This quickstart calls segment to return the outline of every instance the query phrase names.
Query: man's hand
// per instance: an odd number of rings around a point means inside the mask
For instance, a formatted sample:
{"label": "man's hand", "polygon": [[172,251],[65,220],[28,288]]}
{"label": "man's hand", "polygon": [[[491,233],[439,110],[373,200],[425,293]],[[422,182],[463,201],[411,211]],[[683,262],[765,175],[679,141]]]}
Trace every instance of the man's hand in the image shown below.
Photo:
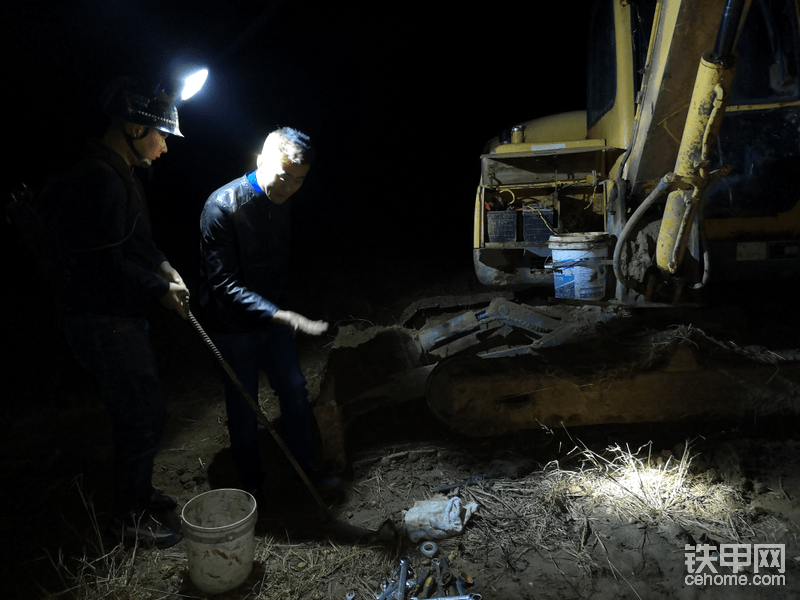
{"label": "man's hand", "polygon": [[297,313],[289,311],[279,310],[273,315],[272,319],[276,323],[290,327],[295,332],[299,331],[311,335],[319,335],[325,332],[328,328],[328,323],[321,321],[312,321]]}
{"label": "man's hand", "polygon": [[182,284],[178,284],[170,282],[168,292],[162,296],[159,300],[162,305],[168,309],[174,310],[184,319],[188,320],[189,294],[188,289]]}
{"label": "man's hand", "polygon": [[163,261],[159,266],[157,270],[157,274],[163,279],[169,282],[183,285],[184,282],[178,272],[172,267],[168,261]]}
{"label": "man's hand", "polygon": [[188,320],[189,292],[178,272],[165,260],[159,266],[157,272],[160,277],[169,282],[169,291],[159,299],[162,305],[171,310],[175,310],[183,319]]}

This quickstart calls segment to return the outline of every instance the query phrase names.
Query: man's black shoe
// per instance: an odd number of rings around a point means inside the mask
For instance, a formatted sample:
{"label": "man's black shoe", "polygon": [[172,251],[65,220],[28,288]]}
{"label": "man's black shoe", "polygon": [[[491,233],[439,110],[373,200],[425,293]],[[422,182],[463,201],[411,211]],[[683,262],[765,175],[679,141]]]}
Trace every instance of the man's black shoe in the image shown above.
{"label": "man's black shoe", "polygon": [[331,491],[340,487],[342,483],[342,479],[338,475],[327,473],[312,474],[310,480],[315,487],[315,488],[321,491]]}
{"label": "man's black shoe", "polygon": [[147,509],[155,511],[164,510],[171,510],[177,507],[178,503],[177,498],[168,494],[162,492],[158,490],[153,490],[147,501],[146,506]]}
{"label": "man's black shoe", "polygon": [[[343,480],[338,476],[315,468],[304,469],[307,478],[316,489],[320,491],[331,491],[341,486]],[[289,476],[295,480],[300,481],[301,479],[299,475],[296,471],[292,471]]]}

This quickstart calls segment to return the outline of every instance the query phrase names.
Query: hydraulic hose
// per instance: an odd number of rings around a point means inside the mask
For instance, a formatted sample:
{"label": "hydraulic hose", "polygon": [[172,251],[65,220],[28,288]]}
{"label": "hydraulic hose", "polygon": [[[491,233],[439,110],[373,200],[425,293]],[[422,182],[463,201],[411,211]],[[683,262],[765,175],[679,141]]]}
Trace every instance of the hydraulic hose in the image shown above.
{"label": "hydraulic hose", "polygon": [[[703,137],[702,148],[702,164],[707,165],[710,160],[711,149],[709,143],[709,138],[712,129],[712,125],[718,117],[725,92],[721,86],[717,85],[714,90],[715,99],[713,103],[713,108]],[[708,281],[710,273],[710,255],[708,249],[708,245],[705,233],[704,220],[704,207],[702,203],[698,207],[697,225],[700,236],[700,242],[703,249],[703,274],[700,282],[694,285],[692,289],[700,289],[704,288]]]}
{"label": "hydraulic hose", "polygon": [[324,513],[328,516],[328,511],[323,501],[303,470],[290,451],[281,437],[269,421],[255,400],[245,388],[230,366],[224,359],[221,353],[199,323],[187,304],[186,309],[189,320],[202,339],[220,363],[227,374],[254,410],[259,421],[269,432],[294,468],[301,479],[308,488],[317,503]]}
{"label": "hydraulic hose", "polygon": [[621,256],[624,245],[630,233],[642,216],[650,207],[671,185],[675,180],[677,176],[673,173],[668,173],[662,178],[654,189],[645,199],[636,210],[624,227],[615,246],[612,265],[615,276],[618,282],[622,282],[627,286],[626,279],[623,278],[621,267]]}

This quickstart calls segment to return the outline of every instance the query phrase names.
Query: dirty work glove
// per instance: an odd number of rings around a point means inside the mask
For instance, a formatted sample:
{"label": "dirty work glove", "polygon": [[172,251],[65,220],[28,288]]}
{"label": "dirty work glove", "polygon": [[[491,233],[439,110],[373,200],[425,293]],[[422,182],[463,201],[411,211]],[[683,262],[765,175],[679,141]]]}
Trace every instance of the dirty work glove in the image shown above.
{"label": "dirty work glove", "polygon": [[328,328],[328,324],[323,321],[312,321],[297,313],[290,311],[279,310],[273,315],[272,319],[276,323],[290,327],[295,332],[299,331],[311,335],[319,335],[325,332]]}

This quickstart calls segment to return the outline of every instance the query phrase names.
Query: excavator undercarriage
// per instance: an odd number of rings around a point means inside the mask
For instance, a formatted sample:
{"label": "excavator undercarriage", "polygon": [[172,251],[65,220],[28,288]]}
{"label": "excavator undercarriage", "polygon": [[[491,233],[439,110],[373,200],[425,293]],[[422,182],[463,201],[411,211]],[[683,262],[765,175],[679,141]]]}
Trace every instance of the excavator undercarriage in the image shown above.
{"label": "excavator undercarriage", "polygon": [[[755,299],[724,309],[718,304],[675,307],[659,305],[626,307],[605,303],[563,303],[552,298],[534,304],[516,301],[507,293],[505,298],[494,295],[425,299],[408,308],[401,323],[391,327],[347,326],[339,330],[314,409],[326,459],[341,466],[346,463],[346,435],[351,425],[368,412],[425,398],[431,413],[456,434],[478,437],[495,436],[522,430],[602,424],[761,417],[800,414],[800,351],[790,346],[799,318],[787,311],[776,331],[758,333],[758,322],[776,318],[774,311],[790,310],[784,300],[767,309]],[[746,343],[756,337],[770,346]]]}

